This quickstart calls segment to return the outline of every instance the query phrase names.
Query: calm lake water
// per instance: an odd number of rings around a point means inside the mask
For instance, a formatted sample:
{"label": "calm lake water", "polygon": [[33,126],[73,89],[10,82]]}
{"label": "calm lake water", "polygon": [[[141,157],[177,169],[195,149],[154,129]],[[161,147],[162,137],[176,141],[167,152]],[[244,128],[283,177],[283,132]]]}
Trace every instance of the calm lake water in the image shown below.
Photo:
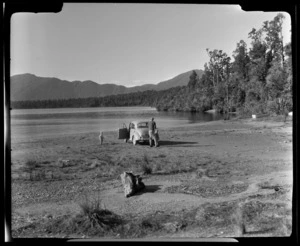
{"label": "calm lake water", "polygon": [[124,122],[128,126],[129,122],[133,120],[149,120],[154,116],[158,128],[163,128],[188,124],[217,120],[221,119],[221,115],[217,114],[205,113],[171,112],[158,112],[155,108],[147,107],[106,107],[102,108],[67,108],[45,109],[17,109],[11,110],[11,136],[12,142],[16,141],[47,137],[54,137],[77,133],[85,133],[116,130],[122,127]]}

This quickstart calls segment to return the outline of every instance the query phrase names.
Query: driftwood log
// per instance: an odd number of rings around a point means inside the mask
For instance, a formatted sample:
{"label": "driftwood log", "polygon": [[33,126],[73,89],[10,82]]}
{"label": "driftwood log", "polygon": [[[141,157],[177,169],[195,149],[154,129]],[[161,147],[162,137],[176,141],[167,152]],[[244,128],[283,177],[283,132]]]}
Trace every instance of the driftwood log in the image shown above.
{"label": "driftwood log", "polygon": [[137,192],[145,188],[145,186],[143,182],[142,183],[142,179],[139,175],[135,175],[131,172],[125,172],[120,175],[121,179],[124,189],[124,193],[125,197],[128,197],[133,195]]}

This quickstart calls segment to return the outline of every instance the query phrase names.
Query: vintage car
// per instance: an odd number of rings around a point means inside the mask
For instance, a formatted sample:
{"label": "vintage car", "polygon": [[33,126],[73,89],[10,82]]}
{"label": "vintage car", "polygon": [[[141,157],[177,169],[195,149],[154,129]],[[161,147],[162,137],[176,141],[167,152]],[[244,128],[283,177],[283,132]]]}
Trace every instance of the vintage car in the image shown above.
{"label": "vintage car", "polygon": [[[142,142],[149,141],[149,133],[148,122],[146,121],[134,121],[130,122],[127,130],[127,134],[125,134],[121,138],[119,135],[119,139],[124,139],[126,143],[129,139],[129,141],[132,141],[133,145],[135,145],[139,142]],[[159,139],[158,132],[158,130],[156,130],[156,135],[157,139]]]}

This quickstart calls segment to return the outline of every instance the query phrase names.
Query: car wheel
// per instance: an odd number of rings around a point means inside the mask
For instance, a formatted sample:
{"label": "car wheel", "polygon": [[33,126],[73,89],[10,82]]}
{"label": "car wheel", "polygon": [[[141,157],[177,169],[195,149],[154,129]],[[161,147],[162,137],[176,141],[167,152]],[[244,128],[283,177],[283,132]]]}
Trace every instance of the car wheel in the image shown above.
{"label": "car wheel", "polygon": [[137,141],[134,136],[132,140],[134,146],[135,145],[137,144]]}

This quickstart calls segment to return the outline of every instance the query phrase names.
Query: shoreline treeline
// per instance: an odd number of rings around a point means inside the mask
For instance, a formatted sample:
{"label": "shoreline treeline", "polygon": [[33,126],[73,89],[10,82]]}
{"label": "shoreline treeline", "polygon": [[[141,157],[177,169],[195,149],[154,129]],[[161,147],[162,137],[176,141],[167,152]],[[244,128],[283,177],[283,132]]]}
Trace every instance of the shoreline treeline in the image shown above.
{"label": "shoreline treeline", "polygon": [[292,61],[291,42],[284,46],[283,43],[282,26],[284,18],[283,14],[279,14],[271,21],[265,21],[259,30],[253,29],[248,33],[251,40],[251,46],[249,50],[246,43],[242,40],[238,42],[236,48],[233,52],[233,62],[226,53],[221,50],[206,50],[209,57],[209,62],[205,64],[203,76],[200,79],[194,71],[191,76],[187,88],[181,88],[176,95],[173,94],[160,100],[156,107],[159,109],[168,110],[201,111],[213,108],[220,112],[237,111],[241,114],[247,115],[254,114],[285,114],[292,110]]}
{"label": "shoreline treeline", "polygon": [[209,60],[204,66],[204,74],[200,79],[194,70],[187,86],[177,87],[161,91],[146,91],[119,95],[115,95],[95,98],[86,98],[28,101],[15,101],[11,102],[12,109],[38,108],[81,107],[131,106],[148,106],[155,107],[159,111],[184,111],[197,112],[214,109],[222,113],[231,111],[236,111],[241,114],[245,115],[270,113],[273,114],[285,114],[292,109],[292,61],[291,42],[284,46],[283,41],[282,28],[284,17],[282,14],[278,14],[273,20],[264,22],[261,28],[257,30],[254,27],[248,34],[251,41],[251,46],[248,50],[247,44],[242,40],[238,42],[236,48],[233,52],[233,62],[226,53],[221,50],[216,49],[212,50],[206,49],[208,54]]}

